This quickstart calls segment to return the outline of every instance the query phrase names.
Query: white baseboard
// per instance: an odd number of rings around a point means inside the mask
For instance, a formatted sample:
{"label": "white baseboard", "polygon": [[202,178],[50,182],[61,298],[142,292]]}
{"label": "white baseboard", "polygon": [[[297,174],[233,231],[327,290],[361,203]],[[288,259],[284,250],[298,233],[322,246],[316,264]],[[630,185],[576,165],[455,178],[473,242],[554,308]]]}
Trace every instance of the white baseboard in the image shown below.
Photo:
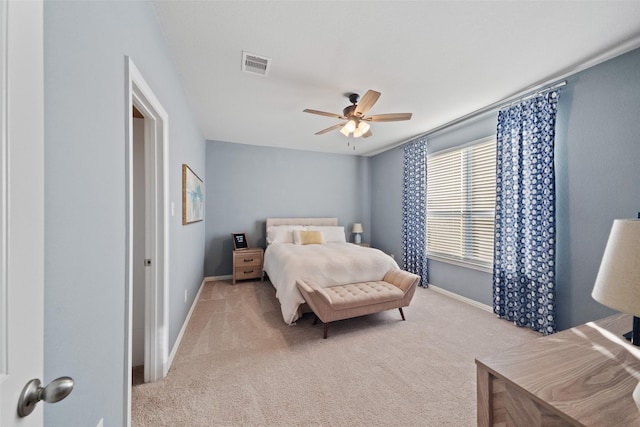
{"label": "white baseboard", "polygon": [[455,299],[473,306],[480,309],[493,313],[493,309],[492,307],[474,300],[468,298],[452,292],[439,287],[430,283],[428,288],[437,292],[448,296]]}
{"label": "white baseboard", "polygon": [[188,313],[183,323],[182,327],[171,351],[169,355],[167,367],[167,372],[170,370],[171,366],[180,344],[188,324],[199,298],[204,285],[208,278],[204,278],[202,282],[195,297]]}

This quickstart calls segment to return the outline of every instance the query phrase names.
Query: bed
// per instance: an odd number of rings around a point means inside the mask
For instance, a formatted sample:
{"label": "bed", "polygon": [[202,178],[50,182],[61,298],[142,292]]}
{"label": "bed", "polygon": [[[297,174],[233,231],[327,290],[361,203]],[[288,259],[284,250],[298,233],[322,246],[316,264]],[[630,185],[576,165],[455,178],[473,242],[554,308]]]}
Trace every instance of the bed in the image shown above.
{"label": "bed", "polygon": [[[283,320],[291,326],[301,315],[301,306],[306,302],[295,284],[297,279],[310,280],[322,287],[327,287],[349,283],[382,280],[387,271],[399,267],[392,257],[377,249],[361,246],[347,242],[344,227],[337,225],[337,218],[270,218],[266,220],[267,240],[267,247],[265,251],[264,269],[276,291],[276,296],[280,302]],[[305,237],[312,240],[319,238],[322,241],[304,242]]]}

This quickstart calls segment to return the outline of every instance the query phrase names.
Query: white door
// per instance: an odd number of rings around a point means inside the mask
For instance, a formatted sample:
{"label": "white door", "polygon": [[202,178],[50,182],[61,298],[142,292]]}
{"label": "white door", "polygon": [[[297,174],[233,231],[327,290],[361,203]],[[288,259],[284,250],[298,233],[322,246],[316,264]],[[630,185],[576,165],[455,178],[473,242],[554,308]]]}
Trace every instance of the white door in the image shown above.
{"label": "white door", "polygon": [[43,307],[44,231],[44,148],[43,31],[43,1],[24,2],[0,0],[0,89],[1,93],[0,114],[0,226],[0,426],[43,426],[42,403],[38,404],[31,415],[20,419],[17,413],[18,400],[25,384],[32,379],[43,379]]}

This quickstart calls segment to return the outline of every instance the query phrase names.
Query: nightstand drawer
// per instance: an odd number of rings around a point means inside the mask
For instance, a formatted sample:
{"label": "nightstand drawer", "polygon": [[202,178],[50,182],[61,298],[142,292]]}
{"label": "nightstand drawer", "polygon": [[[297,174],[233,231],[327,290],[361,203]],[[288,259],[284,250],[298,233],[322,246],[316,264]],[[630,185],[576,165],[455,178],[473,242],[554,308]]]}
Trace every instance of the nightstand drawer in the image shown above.
{"label": "nightstand drawer", "polygon": [[253,278],[260,278],[262,275],[262,270],[259,265],[257,266],[253,266],[253,269],[250,265],[243,268],[236,268],[234,273],[235,280],[241,280]]}
{"label": "nightstand drawer", "polygon": [[260,266],[262,263],[262,253],[252,252],[254,253],[240,254],[236,254],[235,267],[238,268],[243,268],[247,266]]}

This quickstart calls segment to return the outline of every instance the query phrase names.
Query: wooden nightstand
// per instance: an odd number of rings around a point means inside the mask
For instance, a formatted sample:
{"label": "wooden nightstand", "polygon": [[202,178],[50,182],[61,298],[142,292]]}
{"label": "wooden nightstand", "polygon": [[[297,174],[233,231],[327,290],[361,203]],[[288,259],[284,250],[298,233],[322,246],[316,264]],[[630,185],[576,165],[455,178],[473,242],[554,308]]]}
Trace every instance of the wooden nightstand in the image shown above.
{"label": "wooden nightstand", "polygon": [[253,279],[260,278],[262,282],[264,278],[263,271],[263,258],[264,252],[262,248],[248,248],[250,249],[236,250],[233,251],[233,284],[235,285],[237,280]]}
{"label": "wooden nightstand", "polygon": [[357,245],[359,246],[366,247],[370,247],[370,244],[368,243],[352,243]]}

